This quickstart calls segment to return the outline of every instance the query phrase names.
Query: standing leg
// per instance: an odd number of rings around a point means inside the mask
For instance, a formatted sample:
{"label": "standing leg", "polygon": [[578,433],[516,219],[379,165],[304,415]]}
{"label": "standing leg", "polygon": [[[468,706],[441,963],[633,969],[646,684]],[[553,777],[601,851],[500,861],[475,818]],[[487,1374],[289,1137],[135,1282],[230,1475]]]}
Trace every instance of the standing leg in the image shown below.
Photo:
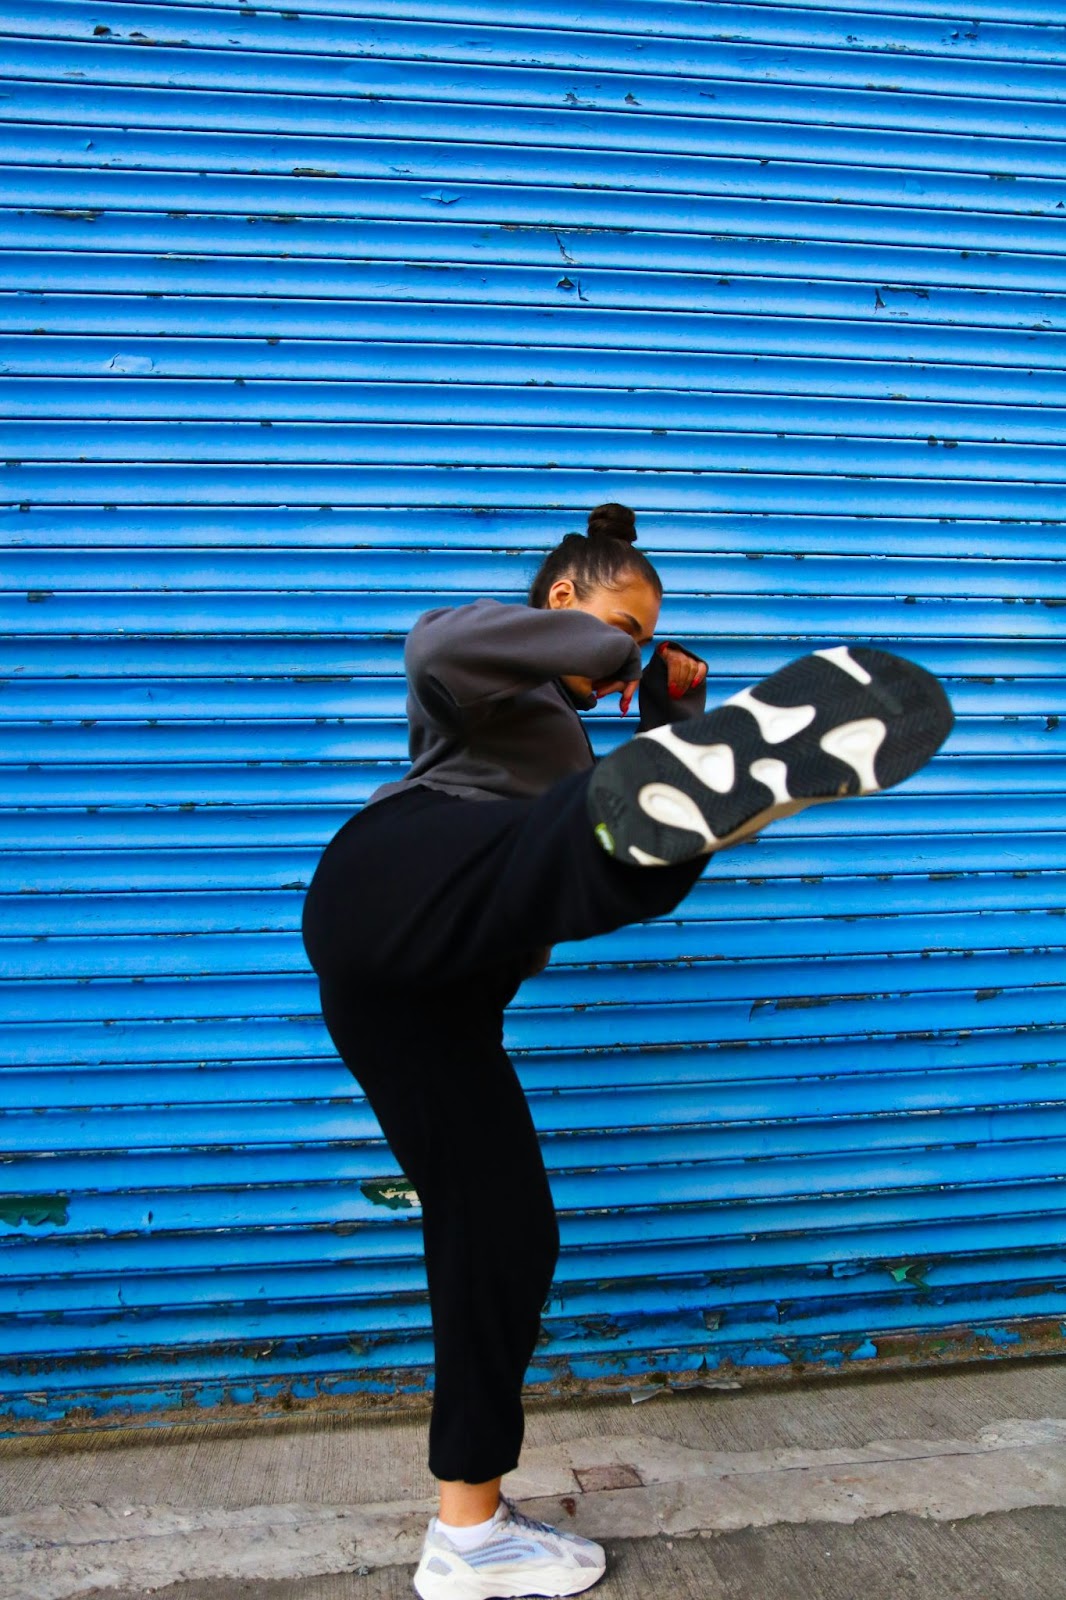
{"label": "standing leg", "polygon": [[541,1309],[549,1291],[558,1249],[558,1230],[537,1137],[521,1087],[502,1045],[502,1011],[518,979],[505,974],[445,989],[389,990],[332,979],[322,981],[322,1010],[336,1048],[364,1089],[396,1159],[420,1195],[435,1350],[435,1388],[430,1433],[430,1469],[439,1479],[478,1484],[500,1477],[517,1466],[523,1433],[521,1385],[539,1333]]}

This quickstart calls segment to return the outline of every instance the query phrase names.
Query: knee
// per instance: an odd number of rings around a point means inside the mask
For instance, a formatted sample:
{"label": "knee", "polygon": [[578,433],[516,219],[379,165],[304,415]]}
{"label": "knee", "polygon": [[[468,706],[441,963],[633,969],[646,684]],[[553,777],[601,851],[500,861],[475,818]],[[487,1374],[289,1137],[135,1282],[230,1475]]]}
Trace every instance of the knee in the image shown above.
{"label": "knee", "polygon": [[542,1171],[501,1175],[501,1181],[492,1187],[492,1198],[484,1213],[484,1246],[494,1251],[509,1253],[519,1252],[531,1281],[542,1283],[546,1294],[558,1259],[560,1240],[558,1223],[548,1182]]}
{"label": "knee", "polygon": [[550,1191],[546,1179],[540,1187],[527,1193],[524,1206],[517,1212],[510,1211],[509,1231],[512,1241],[518,1241],[531,1266],[535,1263],[543,1288],[542,1298],[547,1295],[558,1260],[560,1245],[559,1225]]}

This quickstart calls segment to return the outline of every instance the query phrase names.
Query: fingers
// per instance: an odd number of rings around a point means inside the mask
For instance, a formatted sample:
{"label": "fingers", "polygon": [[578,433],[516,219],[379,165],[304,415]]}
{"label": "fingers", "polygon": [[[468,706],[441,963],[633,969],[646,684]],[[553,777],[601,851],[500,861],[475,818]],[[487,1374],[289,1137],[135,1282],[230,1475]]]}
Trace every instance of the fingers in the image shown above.
{"label": "fingers", "polygon": [[619,680],[608,680],[604,679],[592,683],[591,688],[597,699],[601,700],[617,693],[620,697],[620,707],[622,715],[627,715],[633,699],[639,686],[639,679],[626,682]]}
{"label": "fingers", "polygon": [[667,667],[668,681],[668,690],[672,698],[678,699],[703,683],[707,675],[707,664],[686,651],[665,643],[658,647],[658,654],[663,657]]}
{"label": "fingers", "polygon": [[[656,653],[664,659],[667,669],[668,690],[672,698],[678,699],[703,683],[708,673],[707,663],[682,648],[673,646],[667,642],[658,646]],[[626,682],[605,679],[593,682],[591,687],[597,699],[601,700],[616,693],[620,695],[620,710],[622,715],[628,714],[640,684],[639,679]]]}
{"label": "fingers", "polygon": [[666,657],[668,669],[668,683],[669,691],[674,698],[680,698],[701,681],[706,671],[706,666],[695,658],[675,652],[670,652]]}

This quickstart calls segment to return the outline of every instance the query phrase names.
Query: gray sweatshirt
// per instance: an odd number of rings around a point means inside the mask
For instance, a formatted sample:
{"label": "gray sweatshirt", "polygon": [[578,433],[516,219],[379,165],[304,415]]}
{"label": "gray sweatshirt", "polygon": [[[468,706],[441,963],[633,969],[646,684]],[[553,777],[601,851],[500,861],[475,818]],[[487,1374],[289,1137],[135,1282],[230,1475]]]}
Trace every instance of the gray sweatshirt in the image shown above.
{"label": "gray sweatshirt", "polygon": [[[627,634],[575,609],[546,610],[482,599],[468,605],[430,611],[420,617],[408,637],[405,650],[411,768],[402,781],[383,786],[371,796],[371,803],[416,784],[469,799],[536,797],[561,778],[593,766],[594,757],[574,699],[558,680],[564,675],[640,681],[640,728],[645,729],[701,715],[706,694],[702,685],[676,700],[668,694],[665,663],[656,655],[642,675],[640,649]],[[589,710],[597,703],[592,695],[580,707]]]}

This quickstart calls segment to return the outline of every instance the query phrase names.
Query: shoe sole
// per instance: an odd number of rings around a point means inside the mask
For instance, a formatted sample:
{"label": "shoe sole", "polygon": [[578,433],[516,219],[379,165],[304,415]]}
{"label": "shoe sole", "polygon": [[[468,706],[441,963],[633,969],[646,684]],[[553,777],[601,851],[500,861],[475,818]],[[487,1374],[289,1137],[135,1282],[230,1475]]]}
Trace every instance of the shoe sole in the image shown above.
{"label": "shoe sole", "polygon": [[491,1578],[480,1579],[461,1572],[450,1574],[416,1573],[413,1585],[421,1600],[491,1600],[516,1600],[520,1597],[566,1597],[582,1593],[591,1588],[603,1578],[606,1568],[588,1570],[559,1569],[559,1577],[553,1578],[546,1575],[540,1579],[541,1587],[530,1587],[529,1582],[518,1577],[507,1581],[498,1575]]}
{"label": "shoe sole", "polygon": [[751,836],[771,822],[823,801],[879,792],[902,782],[928,761],[945,740],[953,724],[952,706],[938,681],[915,663],[874,648],[837,646],[799,659],[694,722],[659,728],[636,737],[595,766],[588,791],[589,811],[600,845],[620,861],[641,866],[671,865],[707,855]]}

